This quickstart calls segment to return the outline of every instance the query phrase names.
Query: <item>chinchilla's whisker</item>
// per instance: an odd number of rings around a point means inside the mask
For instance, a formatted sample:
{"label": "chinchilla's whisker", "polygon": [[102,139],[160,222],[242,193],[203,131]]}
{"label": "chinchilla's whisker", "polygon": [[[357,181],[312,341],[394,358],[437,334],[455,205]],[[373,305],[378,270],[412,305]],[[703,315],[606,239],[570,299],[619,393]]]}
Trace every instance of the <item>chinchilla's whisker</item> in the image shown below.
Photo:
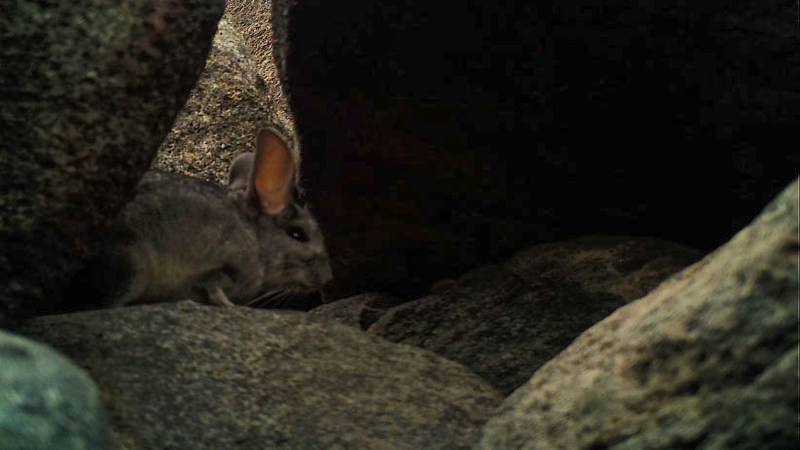
{"label": "chinchilla's whisker", "polygon": [[271,297],[269,303],[272,306],[279,306],[283,305],[284,301],[290,296],[291,292],[292,291],[284,290]]}
{"label": "chinchilla's whisker", "polygon": [[275,289],[264,292],[246,304],[247,306],[260,307],[273,306],[280,305],[295,292],[293,288],[282,287],[282,288]]}
{"label": "chinchilla's whisker", "polygon": [[251,300],[246,303],[245,302],[245,306],[252,306],[265,298],[269,293],[268,291],[267,293],[261,294],[257,296]]}
{"label": "chinchilla's whisker", "polygon": [[278,308],[286,306],[287,301],[293,300],[293,296],[298,292],[296,288],[290,287],[279,290],[271,291],[268,297],[263,296],[263,301],[258,304],[258,307],[265,308],[265,307],[272,308]]}
{"label": "chinchilla's whisker", "polygon": [[257,303],[277,293],[281,292],[282,289],[274,289],[272,290],[266,291],[245,304],[245,306],[252,306]]}

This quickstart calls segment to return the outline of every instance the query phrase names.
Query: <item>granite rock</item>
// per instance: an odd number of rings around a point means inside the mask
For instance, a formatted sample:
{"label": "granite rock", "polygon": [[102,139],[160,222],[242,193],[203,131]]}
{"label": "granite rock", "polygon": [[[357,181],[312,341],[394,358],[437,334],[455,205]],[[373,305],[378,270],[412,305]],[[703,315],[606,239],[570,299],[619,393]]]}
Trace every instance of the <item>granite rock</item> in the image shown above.
{"label": "granite rock", "polygon": [[255,149],[255,137],[259,129],[267,125],[273,125],[283,130],[290,142],[290,147],[296,162],[300,161],[299,147],[293,132],[293,125],[288,114],[279,114],[282,102],[277,100],[281,91],[266,83],[260,74],[238,30],[230,22],[228,12],[220,22],[204,70],[170,132],[162,144],[154,163],[155,168],[201,178],[222,185],[226,184],[230,162],[238,155]]}
{"label": "granite rock", "polygon": [[509,393],[527,381],[534,371],[565,348],[574,338],[621,306],[652,289],[661,281],[700,257],[696,251],[675,243],[646,238],[606,237],[588,237],[574,240],[533,246],[521,251],[504,263],[484,267],[468,273],[454,282],[436,283],[435,294],[390,309],[371,325],[368,331],[391,341],[422,347],[470,368],[502,392]]}
{"label": "granite rock", "polygon": [[622,308],[581,335],[573,344],[534,374],[531,380],[507,398],[495,417],[484,427],[480,449],[600,449],[680,448],[731,449],[796,448],[798,441],[798,320],[799,225],[798,209],[800,181],[795,180],[755,221],[714,252],[670,279],[645,297]]}
{"label": "granite rock", "polygon": [[93,231],[103,226],[133,194],[133,188],[149,164],[200,73],[218,21],[225,7],[222,0],[163,0],[104,2],[89,1],[67,2],[19,0],[0,4],[0,132],[3,146],[0,167],[0,280],[0,320],[43,309],[56,298],[57,286],[67,279],[90,249]]}
{"label": "granite rock", "polygon": [[478,430],[502,400],[496,391],[462,366],[420,349],[390,343],[356,329],[304,313],[202,306],[189,301],[36,318],[26,323],[22,331],[61,350],[87,369],[99,385],[109,413],[115,446],[127,449],[180,449],[371,448],[415,449],[424,448],[470,448],[475,442]]}
{"label": "granite rock", "polygon": [[378,293],[366,293],[324,304],[309,311],[310,314],[329,318],[340,323],[360,328],[366,330],[389,309],[404,302],[401,298]]}

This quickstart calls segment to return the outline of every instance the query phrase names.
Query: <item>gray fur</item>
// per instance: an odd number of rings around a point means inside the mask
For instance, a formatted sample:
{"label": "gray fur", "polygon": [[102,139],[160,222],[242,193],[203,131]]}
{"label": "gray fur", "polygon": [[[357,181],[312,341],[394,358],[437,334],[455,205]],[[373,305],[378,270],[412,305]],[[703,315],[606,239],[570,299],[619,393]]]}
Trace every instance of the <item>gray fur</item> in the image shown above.
{"label": "gray fur", "polygon": [[[253,196],[253,154],[244,154],[232,163],[228,189],[198,179],[170,173],[150,172],[139,183],[136,198],[122,209],[118,217],[111,251],[129,267],[130,278],[105,301],[110,306],[189,299],[226,306],[233,304],[249,304],[270,293],[289,292],[308,292],[317,290],[332,277],[322,234],[315,219],[308,209],[300,206],[292,199],[276,214],[268,213]],[[272,130],[268,130],[274,136],[281,136]],[[275,151],[259,148],[258,151]]]}

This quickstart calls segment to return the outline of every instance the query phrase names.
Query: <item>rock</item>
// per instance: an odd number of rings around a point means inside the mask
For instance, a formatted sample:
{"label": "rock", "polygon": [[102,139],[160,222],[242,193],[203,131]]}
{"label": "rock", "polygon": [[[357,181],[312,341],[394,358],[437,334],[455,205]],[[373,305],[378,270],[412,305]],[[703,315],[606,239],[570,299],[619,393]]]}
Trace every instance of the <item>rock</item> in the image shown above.
{"label": "rock", "polygon": [[228,0],[225,16],[238,31],[244,45],[249,51],[253,58],[253,62],[257,71],[264,80],[272,113],[276,115],[276,120],[291,136],[296,137],[294,117],[291,110],[286,86],[285,69],[280,68],[285,64],[286,45],[282,45],[285,41],[282,37],[286,34],[285,30],[274,28],[284,26],[288,17],[288,5],[284,6],[285,10],[277,15],[285,20],[273,21],[273,10],[279,5],[273,5],[274,0]]}
{"label": "rock", "polygon": [[310,314],[329,318],[340,323],[360,328],[365,330],[390,308],[403,303],[403,299],[378,293],[367,293],[344,299],[339,300],[319,306],[309,311]]}
{"label": "rock", "polygon": [[503,393],[509,393],[527,381],[535,370],[561,351],[580,333],[629,301],[653,288],[658,282],[699,258],[698,253],[681,245],[647,238],[594,237],[534,246],[522,251],[505,263],[475,270],[460,278],[456,283],[437,287],[437,294],[392,308],[369,328],[369,332],[395,342],[421,347],[467,366]]}
{"label": "rock", "polygon": [[4,450],[101,450],[107,448],[109,431],[96,387],[84,372],[62,356],[51,349],[24,338],[0,331],[0,447]]}
{"label": "rock", "polygon": [[[274,86],[267,85],[259,74],[250,54],[237,31],[224,15],[220,23],[204,70],[166,139],[162,144],[155,162],[156,168],[202,178],[222,185],[227,184],[229,162],[241,153],[254,150],[257,131],[266,125],[275,125],[286,131],[288,139],[295,139],[294,135],[288,133],[294,129],[289,116],[279,114],[280,107],[286,100],[278,101]],[[295,142],[292,146],[295,162],[300,160],[299,148]]]}
{"label": "rock", "polygon": [[355,329],[303,313],[201,306],[188,301],[36,318],[26,323],[22,331],[54,346],[74,358],[92,374],[106,399],[116,445],[131,449],[168,448],[215,449],[328,448],[468,448],[474,445],[477,431],[501,400],[499,394],[463,367],[420,349],[392,344]]}
{"label": "rock", "polygon": [[543,367],[505,401],[498,414],[484,428],[480,449],[698,448],[731,449],[796,448],[798,441],[798,296],[798,207],[800,182],[795,180],[755,221],[714,252],[670,279],[644,298],[625,306],[581,335],[571,346]]}
{"label": "rock", "polygon": [[590,237],[535,246],[517,253],[507,264],[508,270],[524,280],[550,280],[557,282],[571,281],[588,292],[611,293],[628,302],[638,299],[648,293],[668,277],[701,257],[699,252],[683,245],[652,238],[632,237]]}
{"label": "rock", "polygon": [[22,0],[4,3],[0,10],[0,83],[3,93],[0,102],[0,135],[3,147],[0,163],[0,248],[0,280],[0,321],[34,310],[45,309],[62,281],[75,269],[91,244],[90,233],[105,224],[132,195],[135,183],[146,169],[199,75],[225,2],[218,0],[94,2],[42,2]]}

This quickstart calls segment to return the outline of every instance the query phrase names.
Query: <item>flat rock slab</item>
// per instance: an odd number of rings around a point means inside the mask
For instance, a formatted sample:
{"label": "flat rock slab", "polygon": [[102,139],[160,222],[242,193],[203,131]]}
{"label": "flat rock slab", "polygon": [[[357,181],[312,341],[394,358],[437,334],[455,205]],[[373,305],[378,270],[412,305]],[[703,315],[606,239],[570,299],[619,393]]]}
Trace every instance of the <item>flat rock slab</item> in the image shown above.
{"label": "flat rock slab", "polygon": [[109,433],[105,414],[102,407],[98,390],[88,375],[63,356],[45,346],[22,337],[0,331],[0,447],[4,450],[102,450],[107,448]]}
{"label": "flat rock slab", "polygon": [[251,449],[382,448],[403,449],[468,448],[475,444],[477,431],[501,400],[497,392],[463,367],[423,350],[391,343],[349,327],[303,313],[281,312],[243,308],[217,308],[182,302],[36,318],[25,325],[24,332],[61,350],[87,369],[99,385],[109,411],[116,447],[130,449]]}
{"label": "flat rock slab", "polygon": [[369,327],[369,332],[393,341],[424,348],[469,367],[506,395],[525,383],[538,368],[565,348],[579,334],[628,302],[647,292],[664,279],[700,257],[699,253],[679,244],[647,238],[592,237],[534,246],[520,252],[505,263],[474,270],[455,281],[434,285],[437,294],[391,308]]}
{"label": "flat rock slab", "polygon": [[647,296],[621,309],[581,335],[572,345],[545,366],[504,402],[498,416],[485,427],[480,449],[591,449],[692,448],[727,449],[796,448],[798,443],[798,320],[798,248],[798,207],[800,182],[795,181],[752,223],[722,247],[669,280]]}

